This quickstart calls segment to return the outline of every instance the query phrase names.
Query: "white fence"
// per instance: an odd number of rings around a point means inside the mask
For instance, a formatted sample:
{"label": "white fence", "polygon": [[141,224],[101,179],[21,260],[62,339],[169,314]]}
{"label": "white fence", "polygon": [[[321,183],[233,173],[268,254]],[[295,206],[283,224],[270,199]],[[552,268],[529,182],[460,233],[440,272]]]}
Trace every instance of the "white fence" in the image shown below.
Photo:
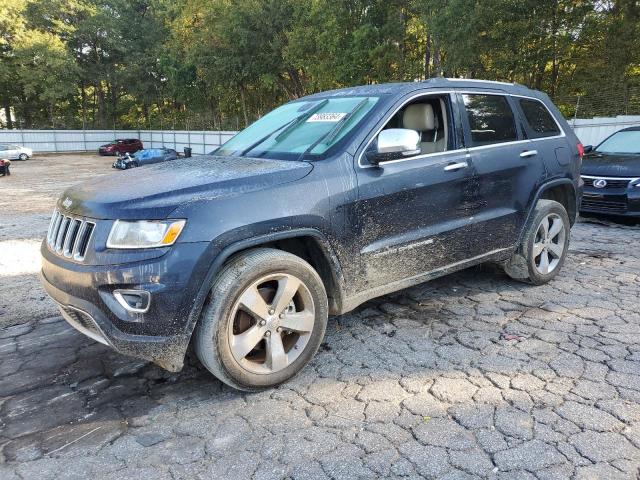
{"label": "white fence", "polygon": [[590,119],[574,119],[569,122],[573,129],[583,145],[597,145],[610,135],[621,129],[633,126],[640,126],[640,116],[619,116],[610,118],[602,117],[597,117]]}
{"label": "white fence", "polygon": [[[97,151],[99,146],[112,141],[117,138],[139,138],[146,148],[157,148],[163,146],[181,151],[186,147],[191,147],[194,154],[201,154],[209,152],[232,137],[236,133],[229,131],[185,131],[163,130],[0,130],[0,144],[18,144],[31,148],[36,152],[52,152]],[[574,119],[569,122],[578,137],[584,145],[596,145],[616,131],[629,126],[640,126],[640,116],[620,116],[610,118]]]}
{"label": "white fence", "polygon": [[191,147],[194,154],[201,154],[209,152],[218,146],[224,143],[235,134],[235,132],[223,131],[199,131],[137,130],[0,130],[0,144],[17,144],[31,148],[36,152],[52,152],[97,151],[100,146],[117,138],[137,138],[141,140],[146,148],[157,148],[162,147],[173,148],[181,152],[186,147]]}

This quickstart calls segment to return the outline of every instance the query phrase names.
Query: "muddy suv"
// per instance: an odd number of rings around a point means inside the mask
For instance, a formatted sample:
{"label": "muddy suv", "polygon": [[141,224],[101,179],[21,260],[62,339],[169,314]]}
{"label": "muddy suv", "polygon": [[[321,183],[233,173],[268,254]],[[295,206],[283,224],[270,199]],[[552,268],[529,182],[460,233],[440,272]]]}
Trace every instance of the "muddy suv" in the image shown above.
{"label": "muddy suv", "polygon": [[553,280],[563,266],[581,192],[579,172],[583,148],[547,95],[514,84],[438,79],[420,83],[378,85],[325,92],[288,103],[263,117],[211,154],[144,167],[83,183],[66,191],[59,200],[42,247],[44,286],[72,327],[122,353],[149,360],[171,371],[179,371],[190,343],[204,366],[222,381],[238,389],[253,390],[277,385],[298,373],[320,348],[329,316],[346,313],[370,299],[484,262],[500,263],[511,277],[537,285]]}

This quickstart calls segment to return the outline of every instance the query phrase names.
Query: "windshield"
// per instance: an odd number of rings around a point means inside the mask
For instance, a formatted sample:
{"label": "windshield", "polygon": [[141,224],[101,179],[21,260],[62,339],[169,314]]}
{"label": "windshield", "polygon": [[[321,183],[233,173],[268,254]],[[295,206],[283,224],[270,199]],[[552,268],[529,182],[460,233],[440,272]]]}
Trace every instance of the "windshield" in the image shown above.
{"label": "windshield", "polygon": [[613,135],[599,145],[595,151],[600,153],[621,154],[640,154],[640,130],[631,130],[629,131],[622,131]]}
{"label": "windshield", "polygon": [[318,156],[323,154],[350,132],[371,110],[380,97],[342,97],[340,98],[320,99],[288,103],[269,113],[239,133],[219,148],[214,153],[222,155],[260,157],[283,159],[296,159],[306,156]]}

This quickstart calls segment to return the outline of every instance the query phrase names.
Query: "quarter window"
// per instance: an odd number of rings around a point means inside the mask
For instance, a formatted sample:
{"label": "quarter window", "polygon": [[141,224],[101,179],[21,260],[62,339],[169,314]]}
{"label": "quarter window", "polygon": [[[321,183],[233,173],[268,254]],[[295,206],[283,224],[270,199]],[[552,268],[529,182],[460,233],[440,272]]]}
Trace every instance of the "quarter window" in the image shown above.
{"label": "quarter window", "polygon": [[501,95],[464,94],[463,99],[470,129],[471,141],[476,146],[507,142],[517,140],[517,133],[514,115],[506,98]]}
{"label": "quarter window", "polygon": [[540,102],[536,100],[520,99],[519,103],[530,130],[530,136],[533,138],[539,138],[559,135],[560,131],[555,121],[545,106]]}

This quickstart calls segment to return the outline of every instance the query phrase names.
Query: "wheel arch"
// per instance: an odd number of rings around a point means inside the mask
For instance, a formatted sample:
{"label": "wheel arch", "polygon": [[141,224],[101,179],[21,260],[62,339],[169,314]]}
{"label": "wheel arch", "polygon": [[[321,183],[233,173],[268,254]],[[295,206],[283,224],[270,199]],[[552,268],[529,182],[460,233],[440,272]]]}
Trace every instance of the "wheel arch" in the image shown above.
{"label": "wheel arch", "polygon": [[570,225],[573,226],[576,222],[578,213],[577,196],[576,187],[570,178],[562,178],[549,181],[542,184],[536,192],[529,206],[525,221],[519,234],[517,245],[521,243],[524,234],[534,213],[537,202],[542,199],[545,199],[557,201],[565,207],[569,217]]}
{"label": "wheel arch", "polygon": [[577,195],[574,183],[567,179],[562,179],[557,181],[551,182],[543,185],[536,196],[535,202],[541,199],[554,200],[563,205],[569,217],[570,223],[573,226],[577,218],[578,213],[577,202]]}
{"label": "wheel arch", "polygon": [[225,264],[232,258],[238,254],[254,248],[261,247],[272,248],[288,252],[298,256],[308,262],[319,274],[327,292],[330,314],[336,314],[340,312],[343,304],[344,280],[338,259],[325,236],[317,230],[310,228],[305,228],[265,234],[237,241],[226,246],[216,256],[208,270],[194,301],[187,324],[187,333],[191,335],[200,316],[204,305],[217,275]]}

